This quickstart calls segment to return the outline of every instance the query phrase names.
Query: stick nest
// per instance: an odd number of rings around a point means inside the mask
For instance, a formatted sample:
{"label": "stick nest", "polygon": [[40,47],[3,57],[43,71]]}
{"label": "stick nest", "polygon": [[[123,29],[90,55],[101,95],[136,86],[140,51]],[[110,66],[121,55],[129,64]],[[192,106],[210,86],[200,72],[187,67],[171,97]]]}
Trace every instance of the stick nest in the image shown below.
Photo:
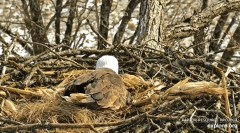
{"label": "stick nest", "polygon": [[[1,115],[1,132],[21,131],[38,132],[40,131],[47,132],[51,131],[62,132],[144,132],[148,131],[153,132],[187,132],[191,131],[196,132],[211,132],[216,131],[220,132],[233,131],[237,131],[239,127],[239,116],[240,104],[239,99],[240,95],[239,90],[239,75],[232,73],[226,78],[224,74],[224,69],[214,66],[204,60],[192,59],[182,59],[174,60],[174,55],[167,55],[154,53],[144,57],[137,56],[136,48],[129,48],[128,52],[123,50],[127,48],[120,45],[120,52],[119,63],[122,68],[121,75],[125,85],[131,94],[131,99],[127,106],[116,111],[105,109],[100,109],[96,110],[70,103],[60,97],[64,88],[78,76],[92,71],[97,58],[93,57],[78,57],[77,54],[66,60],[58,60],[58,56],[63,56],[63,53],[48,54],[43,56],[37,56],[22,58],[13,58],[4,63],[9,66],[5,75],[0,79]],[[232,127],[220,127],[224,125],[232,125]],[[32,64],[33,60],[38,60],[38,62]],[[90,50],[88,53],[95,52]],[[108,54],[109,50],[104,52]],[[149,54],[150,51],[144,51]]]}

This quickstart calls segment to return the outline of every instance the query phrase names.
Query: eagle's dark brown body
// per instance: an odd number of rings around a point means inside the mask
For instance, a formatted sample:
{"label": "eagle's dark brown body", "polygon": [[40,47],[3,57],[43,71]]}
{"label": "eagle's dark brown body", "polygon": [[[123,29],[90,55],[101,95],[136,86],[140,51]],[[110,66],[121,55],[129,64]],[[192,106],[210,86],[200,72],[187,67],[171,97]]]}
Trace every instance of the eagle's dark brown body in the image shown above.
{"label": "eagle's dark brown body", "polygon": [[106,68],[101,68],[86,74],[84,74],[75,79],[75,80],[66,87],[64,94],[64,96],[72,96],[76,95],[80,93],[84,93],[86,95],[75,96],[78,97],[78,102],[81,103],[96,103],[99,107],[103,108],[107,108],[115,110],[119,109],[125,106],[126,104],[128,93],[124,84],[120,76],[110,69]]}

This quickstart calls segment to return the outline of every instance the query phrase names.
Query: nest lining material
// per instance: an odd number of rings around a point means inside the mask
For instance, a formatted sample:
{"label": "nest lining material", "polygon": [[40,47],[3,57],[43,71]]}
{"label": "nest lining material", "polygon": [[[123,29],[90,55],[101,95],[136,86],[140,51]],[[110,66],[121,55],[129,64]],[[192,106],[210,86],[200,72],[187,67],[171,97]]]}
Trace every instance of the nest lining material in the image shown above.
{"label": "nest lining material", "polygon": [[[64,101],[61,97],[63,89],[67,84],[80,75],[85,74],[92,71],[86,70],[81,70],[79,71],[72,71],[65,73],[60,76],[62,78],[62,82],[58,85],[52,89],[44,87],[34,88],[30,88],[25,90],[17,91],[19,89],[14,89],[6,87],[1,87],[2,101],[2,113],[10,118],[15,121],[18,121],[24,123],[36,123],[49,122],[54,124],[63,123],[108,123],[122,121],[132,119],[131,116],[136,117],[133,112],[136,112],[136,109],[142,113],[146,113],[153,112],[154,108],[160,104],[167,106],[163,103],[169,103],[169,100],[175,100],[179,98],[188,98],[192,99],[206,95],[224,96],[225,92],[225,88],[223,88],[217,84],[210,82],[188,82],[189,79],[186,79],[178,83],[161,94],[156,92],[160,90],[155,91],[156,86],[151,86],[151,83],[148,82],[139,77],[131,75],[122,75],[122,79],[129,90],[132,94],[132,101],[131,105],[127,105],[126,107],[116,111],[105,109],[93,110],[83,107]],[[85,131],[87,130],[92,131],[93,129],[84,127],[86,128],[81,128],[77,131]],[[10,97],[4,99],[4,95],[6,98],[6,89],[10,95]],[[128,119],[126,119],[126,115],[128,115]],[[155,117],[162,117],[159,115]],[[108,125],[112,128],[111,124]],[[108,130],[105,127],[104,130]],[[2,129],[1,129],[3,131],[7,131]],[[14,95],[14,98],[11,96]],[[222,99],[223,101],[226,99]]]}

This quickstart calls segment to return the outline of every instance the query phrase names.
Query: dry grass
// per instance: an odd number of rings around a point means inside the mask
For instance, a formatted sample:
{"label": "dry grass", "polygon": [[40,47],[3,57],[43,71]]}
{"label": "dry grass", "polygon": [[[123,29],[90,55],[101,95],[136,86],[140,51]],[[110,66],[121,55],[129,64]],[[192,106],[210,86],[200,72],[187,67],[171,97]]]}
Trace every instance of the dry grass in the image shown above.
{"label": "dry grass", "polygon": [[[197,98],[202,102],[201,106],[208,106],[201,98],[206,96],[210,96],[209,104],[217,99],[211,96],[223,96],[225,92],[221,86],[215,83],[202,81],[200,82],[188,82],[189,78],[181,81],[164,91],[155,89],[159,86],[154,86],[140,78],[132,75],[122,75],[124,82],[128,89],[132,94],[132,104],[127,106],[127,107],[117,111],[102,109],[94,110],[65,101],[61,96],[63,88],[66,86],[78,76],[89,72],[91,71],[80,70],[82,71],[73,71],[63,74],[58,78],[62,78],[62,82],[51,90],[45,87],[36,87],[25,90],[32,93],[22,93],[14,97],[10,97],[6,99],[2,95],[2,113],[12,120],[27,124],[34,123],[71,123],[82,124],[107,123],[123,121],[136,117],[140,114],[150,112],[156,108],[164,108],[159,110],[159,116],[164,115],[168,117],[176,118],[174,112],[171,117],[166,109],[175,110],[175,113],[183,111],[182,106],[175,106],[176,103],[166,104],[171,101],[178,98],[190,100],[194,103]],[[108,127],[104,126],[95,128],[77,128],[73,129],[65,128],[54,128],[54,132],[93,132],[96,130],[103,132],[113,127],[111,126]],[[41,98],[37,97],[29,97],[30,94],[37,94],[41,96]],[[221,97],[221,101],[224,103],[225,98]],[[133,121],[132,124],[140,124]],[[177,104],[184,102],[180,100]],[[23,95],[25,94],[29,95],[26,97]],[[222,109],[223,113],[225,111],[223,107]],[[7,92],[11,95],[11,91]],[[237,106],[239,110],[239,102]],[[182,116],[181,112],[178,116]],[[14,95],[17,92],[13,92]]]}

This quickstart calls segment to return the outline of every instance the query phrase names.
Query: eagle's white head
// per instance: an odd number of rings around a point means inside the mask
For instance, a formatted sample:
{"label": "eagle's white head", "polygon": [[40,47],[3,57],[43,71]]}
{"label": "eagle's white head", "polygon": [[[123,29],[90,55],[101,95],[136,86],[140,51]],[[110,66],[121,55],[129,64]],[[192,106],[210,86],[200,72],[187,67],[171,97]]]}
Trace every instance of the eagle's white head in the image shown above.
{"label": "eagle's white head", "polygon": [[96,67],[96,69],[101,68],[107,68],[111,69],[116,72],[117,75],[118,73],[118,68],[119,68],[118,64],[118,60],[113,56],[107,55],[105,55],[103,56],[97,60]]}

